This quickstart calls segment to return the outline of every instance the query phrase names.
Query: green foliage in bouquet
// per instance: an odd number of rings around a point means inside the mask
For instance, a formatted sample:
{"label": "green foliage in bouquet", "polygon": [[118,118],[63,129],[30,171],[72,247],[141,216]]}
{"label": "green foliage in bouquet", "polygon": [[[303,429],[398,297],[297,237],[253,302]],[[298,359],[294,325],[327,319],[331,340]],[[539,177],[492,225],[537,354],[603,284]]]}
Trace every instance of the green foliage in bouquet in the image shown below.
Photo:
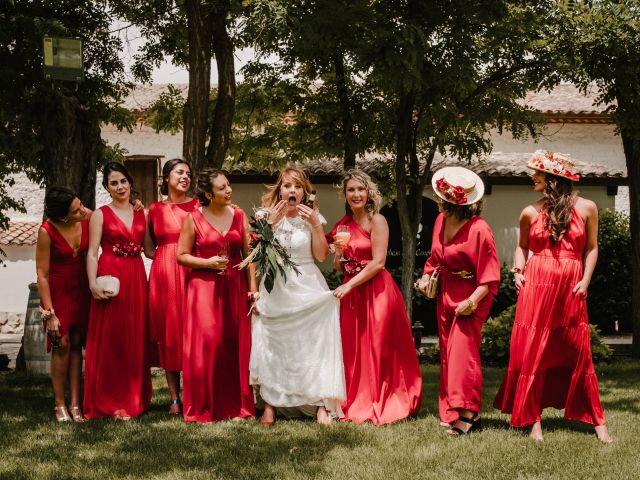
{"label": "green foliage in bouquet", "polygon": [[256,263],[258,272],[264,280],[264,285],[268,293],[272,292],[276,277],[279,273],[282,277],[284,282],[286,282],[286,273],[285,269],[289,268],[299,275],[297,264],[292,261],[286,250],[274,235],[272,228],[266,217],[251,217],[250,227],[251,247],[252,249],[249,255],[236,267],[244,268],[251,263]]}

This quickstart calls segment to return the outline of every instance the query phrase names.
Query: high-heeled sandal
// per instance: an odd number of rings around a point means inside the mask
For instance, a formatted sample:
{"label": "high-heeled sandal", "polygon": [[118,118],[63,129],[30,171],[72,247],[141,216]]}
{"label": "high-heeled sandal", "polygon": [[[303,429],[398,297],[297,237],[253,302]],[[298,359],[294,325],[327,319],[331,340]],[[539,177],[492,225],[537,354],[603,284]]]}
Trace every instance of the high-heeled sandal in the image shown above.
{"label": "high-heeled sandal", "polygon": [[272,426],[276,423],[277,417],[277,412],[275,408],[273,410],[273,420],[269,421],[263,420],[264,416],[264,412],[260,419],[260,425],[267,427]]}
{"label": "high-heeled sandal", "polygon": [[65,405],[55,405],[54,407],[54,411],[55,417],[58,423],[66,422],[70,422],[72,420],[69,414]]}
{"label": "high-heeled sandal", "polygon": [[458,421],[472,425],[466,432],[455,426],[451,427],[446,433],[452,436],[456,436],[456,437],[468,434],[474,431],[481,429],[481,418],[479,413],[476,413],[473,418],[465,417],[461,415],[459,416]]}
{"label": "high-heeled sandal", "polygon": [[71,414],[71,416],[74,422],[78,423],[82,423],[87,421],[87,420],[83,415],[82,411],[79,406],[71,406],[69,410]]}
{"label": "high-heeled sandal", "polygon": [[[179,416],[181,415],[182,411],[182,404],[180,399],[172,399],[170,402],[169,413],[170,415]],[[174,405],[177,406],[177,411],[172,409]]]}

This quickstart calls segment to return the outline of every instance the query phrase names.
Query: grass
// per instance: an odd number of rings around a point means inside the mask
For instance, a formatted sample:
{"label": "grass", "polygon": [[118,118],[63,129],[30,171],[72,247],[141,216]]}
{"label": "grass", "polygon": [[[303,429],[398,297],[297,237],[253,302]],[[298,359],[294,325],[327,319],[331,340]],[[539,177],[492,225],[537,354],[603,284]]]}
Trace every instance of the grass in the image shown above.
{"label": "grass", "polygon": [[272,428],[262,428],[255,422],[204,424],[186,424],[167,415],[168,393],[162,376],[154,377],[155,396],[150,412],[134,421],[97,420],[81,424],[56,424],[53,419],[52,399],[48,381],[15,374],[0,375],[0,479],[120,478],[133,479],[325,479],[489,479],[640,479],[640,362],[626,361],[602,366],[598,369],[603,406],[615,444],[601,445],[588,426],[563,420],[560,411],[546,410],[543,419],[546,441],[540,445],[530,441],[524,433],[508,428],[508,417],[492,410],[491,403],[503,374],[501,369],[485,368],[484,431],[462,438],[449,438],[437,424],[437,367],[428,366],[423,369],[425,381],[423,405],[418,419],[381,427],[369,425],[336,424],[329,428],[321,428],[311,421],[280,421]]}

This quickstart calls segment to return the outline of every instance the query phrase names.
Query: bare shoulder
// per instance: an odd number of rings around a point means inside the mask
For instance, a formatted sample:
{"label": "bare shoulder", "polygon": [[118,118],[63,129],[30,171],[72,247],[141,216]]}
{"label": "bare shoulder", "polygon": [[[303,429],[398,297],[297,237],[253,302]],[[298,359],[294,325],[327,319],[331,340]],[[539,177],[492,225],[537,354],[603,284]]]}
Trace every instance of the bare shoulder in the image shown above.
{"label": "bare shoulder", "polygon": [[50,237],[49,233],[45,227],[41,225],[39,228],[38,233],[38,244],[42,241],[50,242]]}
{"label": "bare shoulder", "polygon": [[531,222],[535,219],[543,207],[543,199],[525,207],[522,211],[520,216],[521,220],[524,219],[529,219]]}
{"label": "bare shoulder", "polygon": [[388,224],[386,219],[382,214],[378,213],[375,213],[371,219],[372,230],[374,228],[383,228],[388,229]]}
{"label": "bare shoulder", "polygon": [[90,225],[97,225],[102,224],[103,220],[103,212],[101,208],[97,209],[93,212],[92,213],[90,217]]}
{"label": "bare shoulder", "polygon": [[597,214],[598,209],[596,204],[594,201],[581,197],[577,197],[575,207],[579,212],[580,214],[584,216],[588,215]]}

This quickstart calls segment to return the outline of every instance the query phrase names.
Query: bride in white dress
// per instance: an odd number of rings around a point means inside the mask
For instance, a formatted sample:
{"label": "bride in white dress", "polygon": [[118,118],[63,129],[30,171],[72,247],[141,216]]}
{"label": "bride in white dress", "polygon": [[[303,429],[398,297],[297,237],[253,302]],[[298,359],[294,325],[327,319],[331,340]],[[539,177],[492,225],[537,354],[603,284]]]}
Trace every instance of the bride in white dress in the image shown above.
{"label": "bride in white dress", "polygon": [[271,292],[267,292],[262,281],[256,307],[257,313],[252,316],[252,343],[250,363],[250,383],[258,387],[260,396],[265,403],[265,410],[260,422],[264,425],[271,425],[275,422],[277,409],[291,410],[287,407],[298,407],[301,412],[307,413],[311,410],[320,424],[329,424],[332,417],[342,417],[341,405],[345,398],[345,386],[339,316],[339,301],[334,298],[314,260],[323,261],[328,253],[328,245],[323,231],[324,218],[315,210],[303,204],[311,193],[311,184],[302,169],[290,167],[281,172],[277,182],[263,197],[263,206],[268,209],[269,220],[273,223],[275,236],[288,251],[300,274],[288,269],[285,280],[278,274]]}

